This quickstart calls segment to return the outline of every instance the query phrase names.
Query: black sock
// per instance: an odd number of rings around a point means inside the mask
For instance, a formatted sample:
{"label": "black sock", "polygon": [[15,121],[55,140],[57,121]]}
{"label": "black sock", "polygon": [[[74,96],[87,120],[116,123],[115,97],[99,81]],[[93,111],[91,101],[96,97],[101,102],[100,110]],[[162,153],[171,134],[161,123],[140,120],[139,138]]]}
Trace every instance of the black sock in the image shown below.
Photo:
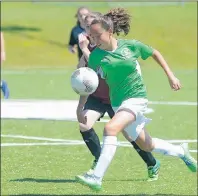
{"label": "black sock", "polygon": [[146,152],[140,149],[138,145],[133,141],[132,143],[131,141],[131,143],[137,152],[141,157],[147,165],[148,167],[150,166],[154,166],[156,163],[156,161],[152,154],[150,152]]}
{"label": "black sock", "polygon": [[90,151],[95,158],[96,162],[98,160],[100,156],[101,150],[100,142],[98,136],[92,127],[90,130],[82,132],[83,131],[80,131],[82,135],[83,139],[87,146]]}

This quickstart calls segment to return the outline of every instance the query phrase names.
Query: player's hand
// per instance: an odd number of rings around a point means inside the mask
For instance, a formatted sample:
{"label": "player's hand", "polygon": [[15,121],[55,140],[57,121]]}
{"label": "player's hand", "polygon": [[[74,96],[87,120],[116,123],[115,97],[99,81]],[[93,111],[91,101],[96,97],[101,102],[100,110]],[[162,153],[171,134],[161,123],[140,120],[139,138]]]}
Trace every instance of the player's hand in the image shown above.
{"label": "player's hand", "polygon": [[77,48],[74,46],[69,46],[69,51],[74,54],[77,53]]}
{"label": "player's hand", "polygon": [[181,88],[181,84],[179,80],[179,79],[174,76],[170,78],[169,77],[169,81],[171,88],[175,91],[182,89]]}
{"label": "player's hand", "polygon": [[82,33],[78,36],[79,46],[81,50],[83,50],[88,48],[89,41],[86,36]]}
{"label": "player's hand", "polygon": [[85,115],[84,117],[83,111],[83,107],[78,105],[76,113],[77,114],[77,118],[78,122],[85,124],[86,124],[87,120]]}

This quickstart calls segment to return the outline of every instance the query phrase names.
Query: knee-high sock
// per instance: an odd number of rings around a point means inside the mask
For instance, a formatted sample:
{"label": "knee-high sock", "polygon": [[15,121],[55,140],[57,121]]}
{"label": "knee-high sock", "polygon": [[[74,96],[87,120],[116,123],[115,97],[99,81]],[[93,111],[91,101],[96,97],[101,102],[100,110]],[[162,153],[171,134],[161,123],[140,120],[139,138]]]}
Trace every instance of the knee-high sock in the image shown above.
{"label": "knee-high sock", "polygon": [[182,158],[184,156],[184,152],[183,148],[179,145],[174,145],[164,140],[156,138],[153,138],[153,141],[155,145],[155,149],[154,147],[153,152],[157,152],[165,155],[178,156],[176,157]]}
{"label": "knee-high sock", "polygon": [[97,164],[95,169],[94,171],[94,175],[101,180],[102,180],[103,177],[113,158],[115,154],[117,147],[117,137],[115,136],[104,136],[103,143],[103,145],[100,157]]}

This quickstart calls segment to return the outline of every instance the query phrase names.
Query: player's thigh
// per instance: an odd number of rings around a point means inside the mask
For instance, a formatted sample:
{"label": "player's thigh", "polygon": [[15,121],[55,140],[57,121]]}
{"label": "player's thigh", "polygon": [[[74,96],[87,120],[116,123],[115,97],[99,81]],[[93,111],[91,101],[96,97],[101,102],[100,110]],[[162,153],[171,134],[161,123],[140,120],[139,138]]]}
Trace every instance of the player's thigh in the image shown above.
{"label": "player's thigh", "polygon": [[135,118],[132,123],[130,123],[124,128],[125,132],[123,132],[123,134],[127,140],[131,142],[136,140],[146,124],[150,122],[150,119],[146,118],[143,114],[143,113],[147,107],[147,102],[149,102],[145,99],[139,98],[132,98],[127,100],[126,100],[117,108],[113,108],[116,112],[121,110],[124,109],[134,114]]}
{"label": "player's thigh", "polygon": [[[110,118],[112,119],[115,114],[115,112],[112,107],[111,104],[106,104],[106,110]],[[127,132],[123,130],[122,133],[125,138],[130,142],[132,142],[133,141],[131,137],[127,134]]]}
{"label": "player's thigh", "polygon": [[115,136],[120,132],[125,129],[128,125],[135,121],[135,114],[134,116],[133,112],[125,110],[126,109],[121,109],[123,110],[119,110],[113,117],[105,126],[105,128],[104,135],[108,135]]}
{"label": "player's thigh", "polygon": [[96,97],[92,96],[89,96],[85,105],[83,113],[84,117],[87,119],[86,124],[84,124],[80,123],[80,130],[82,131],[86,131],[91,129],[97,120],[98,120],[104,115],[105,111],[104,105],[101,101],[101,100]]}
{"label": "player's thigh", "polygon": [[83,115],[86,119],[86,123],[85,124],[81,123],[79,123],[80,129],[82,131],[86,131],[91,129],[94,125],[97,120],[101,117],[101,113],[97,111],[93,110],[90,110],[88,109],[83,111]]}

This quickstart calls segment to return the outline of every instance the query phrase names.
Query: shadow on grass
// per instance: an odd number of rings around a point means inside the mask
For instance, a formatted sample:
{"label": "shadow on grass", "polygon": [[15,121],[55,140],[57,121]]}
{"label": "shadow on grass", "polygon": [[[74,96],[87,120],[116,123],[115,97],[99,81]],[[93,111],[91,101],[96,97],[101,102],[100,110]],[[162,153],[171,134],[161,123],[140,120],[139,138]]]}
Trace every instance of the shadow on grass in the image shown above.
{"label": "shadow on grass", "polygon": [[[114,195],[108,194],[71,194],[73,195],[69,194],[32,194],[29,193],[25,194],[18,194],[8,195],[11,196],[89,196],[93,195],[102,196],[177,196],[179,195],[171,194],[152,194],[154,195],[146,194],[113,194]],[[12,182],[29,182],[46,183],[77,183],[76,180],[70,179],[42,179],[28,178],[24,178],[22,179],[14,179],[9,181]],[[112,180],[108,179],[110,180],[104,180],[107,181],[146,181],[146,179],[137,179],[119,180]]]}
{"label": "shadow on grass", "polygon": [[[76,180],[72,179],[41,179],[37,178],[39,179],[33,178],[23,178],[21,179],[14,179],[9,181],[12,182],[30,182],[45,183],[76,183]],[[147,180],[148,179],[130,179],[122,180],[118,179],[120,180],[112,179],[107,179],[104,181],[109,182],[116,181],[120,182],[118,181],[124,181],[139,182],[143,182]]]}
{"label": "shadow on grass", "polygon": [[14,179],[9,181],[12,182],[30,182],[45,183],[76,183],[76,180],[72,179],[42,179],[28,178],[24,178],[22,179]]}
{"label": "shadow on grass", "polygon": [[21,37],[32,40],[35,40],[47,43],[51,45],[57,46],[63,48],[65,48],[69,45],[65,44],[52,40],[45,39],[43,38],[39,38],[32,35],[28,35],[27,32],[39,32],[43,30],[41,29],[36,27],[20,26],[16,25],[13,25],[9,26],[3,26],[1,27],[1,31],[9,33],[15,34]]}
{"label": "shadow on grass", "polygon": [[3,26],[1,27],[1,31],[6,32],[14,33],[21,32],[29,31],[38,32],[42,30],[39,28],[33,27],[29,27],[14,25],[10,26]]}

